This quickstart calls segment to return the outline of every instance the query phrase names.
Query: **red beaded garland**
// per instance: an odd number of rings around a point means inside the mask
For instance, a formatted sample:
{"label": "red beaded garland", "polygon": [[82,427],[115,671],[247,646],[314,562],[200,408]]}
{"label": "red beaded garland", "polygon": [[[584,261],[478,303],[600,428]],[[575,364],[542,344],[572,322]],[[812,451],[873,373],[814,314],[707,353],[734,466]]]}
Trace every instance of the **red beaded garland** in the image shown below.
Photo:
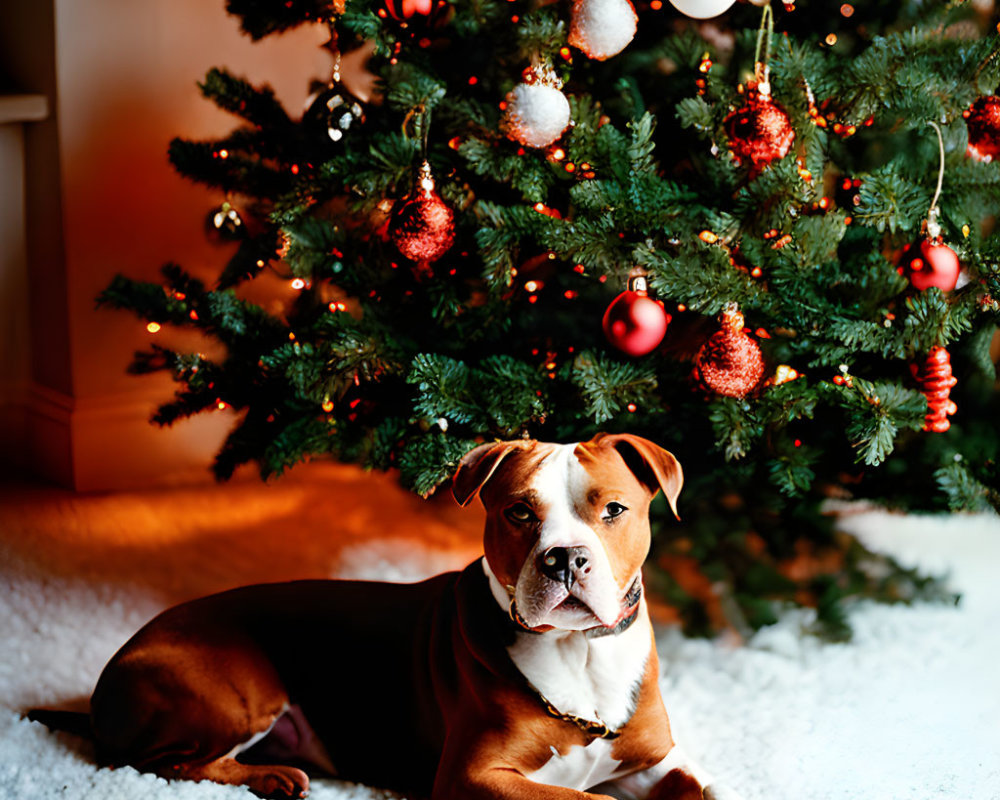
{"label": "red beaded garland", "polygon": [[918,364],[911,364],[911,371],[923,394],[928,398],[928,412],[925,418],[923,430],[933,432],[944,432],[950,428],[950,422],[947,417],[955,413],[958,407],[949,397],[951,388],[958,382],[952,373],[949,353],[944,347],[934,346],[929,352],[925,360]]}

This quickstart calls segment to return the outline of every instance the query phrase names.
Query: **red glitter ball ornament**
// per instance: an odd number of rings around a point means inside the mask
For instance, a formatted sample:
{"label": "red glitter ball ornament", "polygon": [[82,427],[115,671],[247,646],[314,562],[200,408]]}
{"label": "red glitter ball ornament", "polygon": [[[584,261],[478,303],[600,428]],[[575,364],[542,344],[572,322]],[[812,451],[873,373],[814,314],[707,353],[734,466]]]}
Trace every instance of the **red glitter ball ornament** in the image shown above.
{"label": "red glitter ball ornament", "polygon": [[945,292],[950,292],[956,287],[960,270],[959,259],[953,250],[942,242],[941,237],[935,239],[924,238],[917,242],[906,246],[903,251],[901,266],[915,288],[922,291],[934,286]]}
{"label": "red glitter ball ornament", "polygon": [[616,297],[607,308],[602,320],[602,326],[609,343],[631,356],[641,356],[649,353],[659,345],[664,336],[671,317],[666,312],[661,304],[649,297],[645,278],[640,276],[630,278],[627,289]]}
{"label": "red glitter ball ornament", "polygon": [[944,432],[950,428],[950,422],[947,417],[955,413],[958,407],[949,397],[951,388],[958,382],[952,373],[949,353],[944,347],[935,346],[930,351],[924,361],[919,364],[910,364],[911,371],[923,394],[928,398],[928,412],[925,418],[923,430],[933,432]]}
{"label": "red glitter ball ornament", "polygon": [[403,256],[415,262],[421,272],[429,271],[429,265],[443,256],[453,245],[455,233],[454,212],[435,191],[428,163],[422,165],[418,187],[414,193],[395,206],[388,228],[388,235]]}
{"label": "red glitter ball ornament", "polygon": [[694,377],[702,386],[718,395],[737,398],[745,397],[758,385],[765,371],[765,363],[760,347],[750,335],[744,332],[744,318],[734,304],[729,304],[722,314],[721,329],[711,336],[698,353],[695,360]]}
{"label": "red glitter ball ornament", "polygon": [[977,99],[970,108],[964,114],[967,122],[968,134],[968,155],[980,161],[989,162],[1000,155],[1000,97],[994,96],[984,96]]}
{"label": "red glitter ball ornament", "polygon": [[723,120],[731,151],[739,163],[749,159],[754,174],[758,173],[773,161],[780,159],[787,154],[795,138],[795,133],[787,113],[771,99],[769,86],[765,81],[756,85],[750,84],[744,105],[731,113]]}

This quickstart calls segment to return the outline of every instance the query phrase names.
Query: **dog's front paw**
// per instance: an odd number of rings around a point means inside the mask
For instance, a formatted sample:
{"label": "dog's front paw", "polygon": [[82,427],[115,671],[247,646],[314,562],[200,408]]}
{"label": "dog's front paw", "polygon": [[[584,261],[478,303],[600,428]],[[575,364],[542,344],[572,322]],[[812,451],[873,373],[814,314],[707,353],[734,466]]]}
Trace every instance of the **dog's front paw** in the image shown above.
{"label": "dog's front paw", "polygon": [[720,783],[714,783],[704,788],[703,793],[704,800],[743,800],[742,795],[727,785]]}

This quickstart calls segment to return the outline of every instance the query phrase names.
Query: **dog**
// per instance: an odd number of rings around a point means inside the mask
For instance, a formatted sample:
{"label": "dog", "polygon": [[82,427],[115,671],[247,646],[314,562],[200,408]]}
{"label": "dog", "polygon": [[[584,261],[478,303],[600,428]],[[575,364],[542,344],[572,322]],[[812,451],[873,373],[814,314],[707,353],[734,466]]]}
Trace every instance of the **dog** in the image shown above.
{"label": "dog", "polygon": [[[602,790],[641,800],[733,800],[737,795],[714,784],[675,744],[658,685],[659,667],[640,571],[650,546],[649,502],[661,489],[674,512],[684,476],[673,454],[638,436],[601,434],[582,444],[554,444],[525,440],[482,444],[463,457],[453,480],[453,496],[463,507],[479,496],[486,509],[483,558],[463,569],[414,584],[311,580],[244,587],[176,606],[155,617],[117,652],[99,676],[84,727],[96,741],[98,758],[105,766],[127,765],[165,777],[245,785],[262,798],[304,797],[311,772],[445,800],[609,800]],[[60,728],[59,712],[35,711],[30,717]]]}

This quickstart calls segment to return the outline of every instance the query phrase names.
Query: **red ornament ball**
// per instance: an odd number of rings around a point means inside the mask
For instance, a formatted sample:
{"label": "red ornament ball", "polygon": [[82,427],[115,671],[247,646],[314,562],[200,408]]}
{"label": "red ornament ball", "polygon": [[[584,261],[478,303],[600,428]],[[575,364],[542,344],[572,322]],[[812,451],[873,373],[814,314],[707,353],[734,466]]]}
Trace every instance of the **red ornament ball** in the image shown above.
{"label": "red ornament ball", "polygon": [[743,315],[733,307],[729,307],[723,312],[721,329],[711,336],[698,353],[695,360],[694,378],[703,386],[718,395],[737,398],[745,397],[758,385],[765,371],[765,363],[760,347],[752,337],[743,331],[744,321]]}
{"label": "red ornament ball", "polygon": [[963,114],[966,118],[968,131],[968,155],[980,161],[989,162],[1000,155],[1000,97],[994,96],[984,96],[977,99],[970,108]]}
{"label": "red ornament ball", "polygon": [[746,103],[725,118],[724,125],[730,149],[740,164],[747,159],[752,163],[752,172],[757,173],[772,162],[784,157],[790,149],[795,137],[795,133],[787,113],[771,99],[770,90],[763,84],[748,89]]}
{"label": "red ornament ball", "polygon": [[441,258],[453,245],[455,233],[454,212],[434,190],[419,190],[416,195],[403,201],[394,208],[388,229],[389,236],[402,255],[426,269],[427,265]]}
{"label": "red ornament ball", "polygon": [[945,292],[950,292],[956,287],[960,270],[959,259],[953,250],[942,242],[940,237],[934,239],[924,238],[917,242],[906,246],[903,251],[901,266],[915,288],[922,291],[934,286]]}
{"label": "red ornament ball", "polygon": [[408,19],[418,14],[426,16],[430,15],[433,9],[433,0],[386,0],[386,9],[393,18],[400,21]]}
{"label": "red ornament ball", "polygon": [[641,356],[649,353],[659,345],[665,334],[670,318],[661,304],[648,297],[645,278],[635,277],[629,280],[628,288],[614,299],[606,310],[602,320],[602,327],[609,342],[618,349],[632,356]]}
{"label": "red ornament ball", "polygon": [[950,427],[950,421],[946,418],[957,411],[957,406],[949,397],[951,389],[958,381],[952,374],[949,352],[944,347],[934,346],[921,364],[911,364],[911,371],[920,387],[920,391],[926,396],[928,403],[928,410],[922,430],[933,432],[946,432]]}

